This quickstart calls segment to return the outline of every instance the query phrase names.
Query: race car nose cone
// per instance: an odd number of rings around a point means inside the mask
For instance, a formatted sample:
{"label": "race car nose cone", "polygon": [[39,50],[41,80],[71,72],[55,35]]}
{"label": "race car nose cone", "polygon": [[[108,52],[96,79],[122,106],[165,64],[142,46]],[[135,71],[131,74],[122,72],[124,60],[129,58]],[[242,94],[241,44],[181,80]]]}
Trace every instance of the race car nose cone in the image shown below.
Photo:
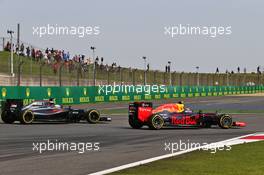
{"label": "race car nose cone", "polygon": [[246,123],[244,122],[235,122],[234,121],[233,126],[244,127],[246,126]]}
{"label": "race car nose cone", "polygon": [[100,121],[112,121],[111,117],[100,117]]}

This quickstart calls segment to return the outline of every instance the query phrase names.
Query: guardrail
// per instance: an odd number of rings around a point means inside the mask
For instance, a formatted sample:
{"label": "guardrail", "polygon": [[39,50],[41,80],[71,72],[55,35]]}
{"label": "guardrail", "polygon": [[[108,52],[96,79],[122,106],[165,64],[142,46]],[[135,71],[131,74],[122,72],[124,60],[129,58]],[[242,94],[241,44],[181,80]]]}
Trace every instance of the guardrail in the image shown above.
{"label": "guardrail", "polygon": [[[127,101],[152,100],[175,98],[195,97],[216,96],[220,96],[232,94],[246,94],[264,92],[264,86],[164,86],[162,91],[156,88],[157,92],[150,91],[146,92],[141,91],[137,90],[132,92],[127,89],[116,93],[116,90],[112,90],[106,94],[102,89],[102,87],[98,86],[69,87],[27,87],[5,86],[0,86],[0,101],[7,99],[24,99],[24,104],[27,104],[35,100],[40,100],[54,98],[57,104],[63,104],[68,104],[66,105],[87,103],[104,102]],[[140,87],[144,89],[145,85]],[[151,88],[155,86],[150,86],[147,88]]]}

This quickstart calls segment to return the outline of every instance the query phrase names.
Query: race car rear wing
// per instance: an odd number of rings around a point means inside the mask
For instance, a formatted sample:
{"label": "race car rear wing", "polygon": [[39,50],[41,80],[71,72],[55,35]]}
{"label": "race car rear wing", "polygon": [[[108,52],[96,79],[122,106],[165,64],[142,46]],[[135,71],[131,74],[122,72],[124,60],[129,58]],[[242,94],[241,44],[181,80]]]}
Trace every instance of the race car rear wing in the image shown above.
{"label": "race car rear wing", "polygon": [[129,110],[128,108],[129,117],[137,120],[141,122],[146,122],[152,113],[152,109],[153,105],[152,102],[132,102],[134,103],[129,103]]}
{"label": "race car rear wing", "polygon": [[23,107],[23,99],[7,99],[6,101],[2,101],[1,104],[1,111],[11,111],[13,112],[15,110],[21,110]]}

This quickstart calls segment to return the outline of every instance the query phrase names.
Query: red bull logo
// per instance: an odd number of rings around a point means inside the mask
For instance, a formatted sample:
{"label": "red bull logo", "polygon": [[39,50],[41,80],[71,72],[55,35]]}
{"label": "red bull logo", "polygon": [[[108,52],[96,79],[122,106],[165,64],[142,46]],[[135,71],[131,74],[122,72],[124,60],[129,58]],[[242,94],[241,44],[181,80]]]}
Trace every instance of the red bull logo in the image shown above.
{"label": "red bull logo", "polygon": [[181,117],[177,116],[173,116],[171,119],[171,123],[174,125],[197,125],[197,123],[195,119],[196,118],[194,118],[190,116],[185,116]]}

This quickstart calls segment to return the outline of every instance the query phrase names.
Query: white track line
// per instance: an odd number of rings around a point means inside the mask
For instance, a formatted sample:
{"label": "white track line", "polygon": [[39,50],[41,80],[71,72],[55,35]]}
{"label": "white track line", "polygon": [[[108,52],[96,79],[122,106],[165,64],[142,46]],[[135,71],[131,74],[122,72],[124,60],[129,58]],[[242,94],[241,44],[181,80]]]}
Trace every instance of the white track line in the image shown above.
{"label": "white track line", "polygon": [[[236,142],[235,140],[239,140],[241,138],[255,135],[258,133],[252,133],[254,134],[250,134],[237,137],[234,138],[221,141],[198,147],[174,153],[167,154],[160,156],[155,157],[139,161],[131,163],[116,167],[93,173],[87,175],[102,175],[111,173],[122,170],[138,166],[153,162],[159,160],[168,158],[180,155],[187,153],[204,148],[205,148],[211,145],[224,144],[233,145],[241,143]],[[243,143],[245,143],[245,141],[242,142]]]}

